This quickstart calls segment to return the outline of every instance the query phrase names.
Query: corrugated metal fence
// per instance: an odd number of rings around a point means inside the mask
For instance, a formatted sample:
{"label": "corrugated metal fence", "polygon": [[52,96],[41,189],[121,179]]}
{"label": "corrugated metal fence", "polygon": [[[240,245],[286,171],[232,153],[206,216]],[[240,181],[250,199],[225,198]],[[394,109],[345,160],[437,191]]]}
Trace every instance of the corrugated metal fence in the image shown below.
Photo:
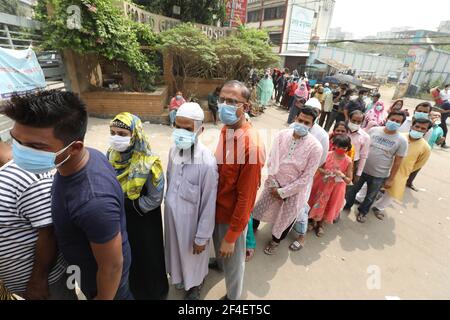
{"label": "corrugated metal fence", "polygon": [[352,69],[368,71],[373,71],[379,77],[385,77],[392,71],[396,71],[403,66],[404,61],[396,58],[391,57],[371,55],[371,54],[355,52],[333,47],[323,47],[319,46],[310,56],[310,61],[314,61],[316,59],[331,59],[348,66]]}

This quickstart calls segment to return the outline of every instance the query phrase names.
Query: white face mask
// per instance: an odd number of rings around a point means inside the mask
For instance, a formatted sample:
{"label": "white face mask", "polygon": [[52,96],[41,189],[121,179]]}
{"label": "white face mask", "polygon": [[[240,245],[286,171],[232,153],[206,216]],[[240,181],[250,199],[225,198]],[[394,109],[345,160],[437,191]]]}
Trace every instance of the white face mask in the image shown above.
{"label": "white face mask", "polygon": [[112,149],[118,152],[123,152],[127,150],[129,148],[131,140],[131,137],[128,136],[124,137],[116,135],[112,136],[110,136],[110,145]]}
{"label": "white face mask", "polygon": [[349,122],[348,125],[348,127],[351,131],[352,132],[358,131],[361,127],[361,125],[358,125],[351,122]]}

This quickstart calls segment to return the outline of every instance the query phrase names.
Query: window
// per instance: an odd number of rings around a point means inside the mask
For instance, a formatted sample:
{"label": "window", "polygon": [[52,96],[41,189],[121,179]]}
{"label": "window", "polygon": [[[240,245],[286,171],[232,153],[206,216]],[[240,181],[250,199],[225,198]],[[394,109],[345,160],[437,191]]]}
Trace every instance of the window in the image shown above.
{"label": "window", "polygon": [[260,22],[261,10],[255,10],[257,11],[252,11],[248,12],[247,17],[247,23],[256,22]]}
{"label": "window", "polygon": [[285,14],[286,8],[285,6],[277,6],[279,7],[268,8],[264,9],[264,19],[265,21],[270,20],[283,19]]}
{"label": "window", "polygon": [[273,33],[269,34],[269,37],[271,44],[278,46],[281,46],[282,38],[282,33]]}

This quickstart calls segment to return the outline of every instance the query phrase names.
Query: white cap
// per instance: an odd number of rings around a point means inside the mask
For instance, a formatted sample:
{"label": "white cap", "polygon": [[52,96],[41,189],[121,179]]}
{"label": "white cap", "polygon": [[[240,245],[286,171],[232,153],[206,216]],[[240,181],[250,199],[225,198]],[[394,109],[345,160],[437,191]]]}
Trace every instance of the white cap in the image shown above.
{"label": "white cap", "polygon": [[204,112],[198,103],[188,102],[190,103],[185,103],[183,104],[178,108],[176,116],[179,117],[184,117],[197,121],[203,121],[204,119]]}
{"label": "white cap", "polygon": [[305,106],[315,108],[313,109],[317,109],[321,110],[321,106],[322,108],[320,101],[316,98],[312,98],[308,100],[305,104]]}
{"label": "white cap", "polygon": [[330,84],[329,83],[325,83],[325,87],[329,87]]}

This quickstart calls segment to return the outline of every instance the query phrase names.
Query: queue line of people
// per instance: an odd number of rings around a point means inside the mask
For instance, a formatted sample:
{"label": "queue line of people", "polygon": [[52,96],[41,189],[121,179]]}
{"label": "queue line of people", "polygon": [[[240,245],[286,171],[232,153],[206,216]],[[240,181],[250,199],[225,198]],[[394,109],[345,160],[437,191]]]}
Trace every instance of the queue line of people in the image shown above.
{"label": "queue line of people", "polygon": [[[294,252],[304,248],[306,231],[314,229],[318,237],[325,235],[325,224],[336,222],[342,209],[350,209],[362,187],[367,184],[367,191],[358,210],[357,220],[363,223],[382,187],[388,192],[374,212],[378,219],[384,219],[384,208],[403,193],[395,189],[412,173],[423,167],[428,159],[430,148],[423,137],[432,127],[432,122],[421,115],[421,108],[426,107],[431,114],[431,104],[419,104],[407,132],[399,134],[399,129],[406,121],[405,112],[393,110],[387,115],[385,126],[370,128],[367,133],[361,127],[366,116],[358,107],[348,113],[343,112],[343,122],[338,121],[332,136],[317,123],[323,111],[322,102],[314,97],[305,102],[293,97],[299,112],[290,126],[276,135],[267,162],[269,172],[261,196],[257,199],[265,163],[265,147],[258,134],[244,115],[251,97],[251,91],[237,80],[225,83],[217,95],[218,116],[224,126],[214,155],[198,140],[203,131],[204,113],[197,103],[183,103],[176,110],[169,162],[165,175],[159,157],[153,152],[138,116],[127,113],[118,114],[110,124],[110,148],[106,155],[83,144],[88,124],[86,106],[78,97],[69,92],[46,91],[25,97],[15,97],[2,111],[16,123],[11,131],[12,146],[3,142],[0,173],[1,221],[0,234],[4,240],[0,246],[4,262],[0,266],[0,278],[9,290],[30,299],[75,299],[74,290],[64,286],[66,266],[76,266],[80,271],[80,288],[88,299],[164,299],[167,295],[170,281],[177,289],[184,290],[186,299],[198,300],[209,267],[223,271],[226,285],[225,301],[241,299],[246,261],[250,260],[256,246],[254,233],[262,221],[272,224],[272,236],[263,250],[266,255],[276,254],[282,240],[294,229],[299,237],[289,246]],[[209,261],[209,247],[213,242],[216,258]],[[164,200],[164,230],[163,234],[161,205]],[[341,87],[340,98],[350,97]],[[26,250],[20,241],[27,238]],[[53,178],[48,172],[57,169]]]}

